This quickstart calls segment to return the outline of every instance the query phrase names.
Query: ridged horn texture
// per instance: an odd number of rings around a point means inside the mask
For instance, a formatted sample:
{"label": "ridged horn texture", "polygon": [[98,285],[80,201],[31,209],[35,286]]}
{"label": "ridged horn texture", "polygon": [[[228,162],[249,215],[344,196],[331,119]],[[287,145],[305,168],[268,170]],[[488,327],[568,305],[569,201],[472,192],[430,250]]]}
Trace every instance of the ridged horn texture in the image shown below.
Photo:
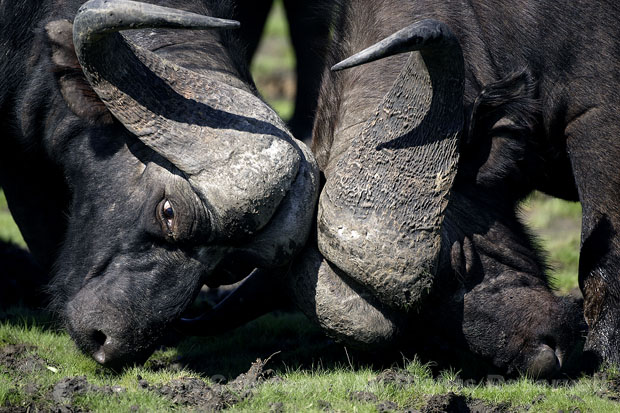
{"label": "ridged horn texture", "polygon": [[368,120],[360,133],[337,161],[320,196],[318,218],[318,247],[324,256],[349,276],[372,292],[382,303],[399,310],[408,312],[418,307],[432,288],[437,269],[443,219],[453,181],[457,171],[459,138],[463,123],[463,59],[460,44],[445,24],[433,20],[423,20],[401,30],[382,41],[334,66],[334,70],[355,66],[399,53],[413,51],[405,66],[377,109],[375,116]]}
{"label": "ridged horn texture", "polygon": [[238,27],[238,22],[214,18],[154,5],[123,0],[90,0],[80,8],[74,20],[73,36],[77,57],[88,81],[109,110],[132,134],[172,163],[185,174],[198,195],[210,208],[215,234],[223,234],[228,238],[253,234],[267,223],[293,184],[303,162],[307,162],[307,152],[293,141],[280,118],[260,99],[248,91],[210,78],[206,75],[182,67],[128,41],[118,31],[127,29],[148,28],[209,29]]}

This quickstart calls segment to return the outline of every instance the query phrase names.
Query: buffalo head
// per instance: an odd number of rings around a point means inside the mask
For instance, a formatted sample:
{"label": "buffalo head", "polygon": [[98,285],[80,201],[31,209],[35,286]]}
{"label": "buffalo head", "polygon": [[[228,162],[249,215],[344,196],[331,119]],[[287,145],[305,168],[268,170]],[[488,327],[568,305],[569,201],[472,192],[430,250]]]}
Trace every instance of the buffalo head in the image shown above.
{"label": "buffalo head", "polygon": [[[490,192],[475,177],[477,170],[469,158],[464,158],[464,105],[465,64],[459,40],[444,23],[430,19],[416,22],[333,67],[332,71],[349,68],[405,52],[414,51],[390,80],[385,95],[375,100],[368,82],[386,83],[375,75],[388,72],[389,64],[365,70],[366,66],[348,70],[344,80],[332,74],[332,100],[339,111],[326,138],[320,135],[323,125],[317,125],[313,145],[327,180],[319,198],[316,247],[309,246],[289,275],[294,294],[303,311],[335,337],[353,345],[376,348],[401,340],[418,344],[432,338],[470,352],[509,373],[528,372],[535,376],[554,376],[571,357],[583,333],[576,304],[554,296],[527,235],[515,215],[516,196],[502,197],[501,184]],[[345,31],[343,44],[354,42],[357,35]]]}
{"label": "buffalo head", "polygon": [[[188,29],[233,28],[237,23],[158,6],[130,1],[92,0],[82,5],[73,22],[55,20],[46,26],[62,98],[73,114],[52,119],[50,129],[58,136],[72,135],[57,156],[62,161],[72,195],[67,230],[51,288],[59,312],[64,316],[69,332],[81,349],[108,367],[146,359],[163,330],[185,310],[203,284],[226,282],[219,276],[233,256],[250,267],[272,268],[287,264],[306,241],[317,191],[317,166],[308,150],[292,138],[278,116],[235,74],[213,69],[199,59],[192,70],[173,61],[174,52],[161,57],[120,34],[121,30],[147,28]],[[226,53],[213,59],[229,59]]]}

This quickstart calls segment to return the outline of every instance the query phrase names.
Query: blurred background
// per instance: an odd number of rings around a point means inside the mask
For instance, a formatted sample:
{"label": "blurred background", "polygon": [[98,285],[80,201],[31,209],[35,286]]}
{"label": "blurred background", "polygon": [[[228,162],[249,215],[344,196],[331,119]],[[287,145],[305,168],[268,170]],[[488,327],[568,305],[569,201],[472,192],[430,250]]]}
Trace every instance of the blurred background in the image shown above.
{"label": "blurred background", "polygon": [[[536,192],[522,204],[520,213],[522,218],[538,238],[542,248],[547,254],[550,273],[560,294],[577,293],[578,288],[577,279],[581,217],[581,208],[579,204],[551,198]],[[264,34],[251,67],[255,81],[260,92],[266,100],[280,115],[285,121],[292,116],[296,85],[295,64],[295,56],[291,46],[288,34],[288,26],[281,1],[276,0],[266,25]],[[26,246],[17,227],[11,218],[3,192],[0,189],[0,239],[12,241],[21,246]]]}

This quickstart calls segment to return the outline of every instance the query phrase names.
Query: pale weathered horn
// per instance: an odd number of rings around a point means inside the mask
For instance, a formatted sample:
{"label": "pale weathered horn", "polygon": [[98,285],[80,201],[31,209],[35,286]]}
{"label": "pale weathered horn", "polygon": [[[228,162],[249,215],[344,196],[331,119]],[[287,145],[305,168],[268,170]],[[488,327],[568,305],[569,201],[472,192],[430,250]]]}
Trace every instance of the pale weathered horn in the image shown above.
{"label": "pale weathered horn", "polygon": [[105,35],[128,29],[154,28],[205,29],[228,28],[238,28],[241,24],[236,21],[216,18],[197,14],[176,9],[145,3],[126,0],[121,1],[115,0],[91,0],[81,6],[74,21],[74,45],[82,52]]}
{"label": "pale weathered horn", "polygon": [[432,20],[423,20],[401,30],[380,42],[334,66],[333,71],[348,68],[399,53],[413,51],[406,64],[379,106],[346,151],[330,162],[330,173],[320,197],[318,217],[318,246],[323,256],[353,279],[370,290],[383,303],[405,312],[417,309],[432,288],[436,276],[441,245],[441,229],[450,191],[457,171],[459,138],[463,123],[463,93],[464,73],[462,52],[458,41],[445,24]]}
{"label": "pale weathered horn", "polygon": [[294,142],[283,122],[271,108],[238,81],[226,82],[220,77],[190,70],[134,44],[117,32],[121,30],[141,28],[165,28],[198,29],[237,27],[237,22],[212,18],[158,6],[124,0],[90,0],[81,7],[74,20],[74,43],[78,60],[89,83],[112,114],[134,135],[173,164],[184,173],[200,198],[210,205],[214,225],[229,237],[253,234],[268,222],[292,184],[308,154]]}

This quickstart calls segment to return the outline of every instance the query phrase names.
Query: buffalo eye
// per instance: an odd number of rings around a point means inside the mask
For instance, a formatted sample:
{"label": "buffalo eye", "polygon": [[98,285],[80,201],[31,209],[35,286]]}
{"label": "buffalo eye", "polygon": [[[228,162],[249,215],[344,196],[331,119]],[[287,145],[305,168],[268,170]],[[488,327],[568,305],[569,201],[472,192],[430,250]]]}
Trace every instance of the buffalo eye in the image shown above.
{"label": "buffalo eye", "polygon": [[160,202],[159,207],[159,215],[162,227],[167,236],[173,236],[173,230],[175,222],[175,211],[173,206],[170,200],[165,199]]}
{"label": "buffalo eye", "polygon": [[162,208],[162,213],[163,217],[167,220],[167,223],[171,225],[174,218],[174,210],[170,202],[171,201],[166,200],[165,201]]}

